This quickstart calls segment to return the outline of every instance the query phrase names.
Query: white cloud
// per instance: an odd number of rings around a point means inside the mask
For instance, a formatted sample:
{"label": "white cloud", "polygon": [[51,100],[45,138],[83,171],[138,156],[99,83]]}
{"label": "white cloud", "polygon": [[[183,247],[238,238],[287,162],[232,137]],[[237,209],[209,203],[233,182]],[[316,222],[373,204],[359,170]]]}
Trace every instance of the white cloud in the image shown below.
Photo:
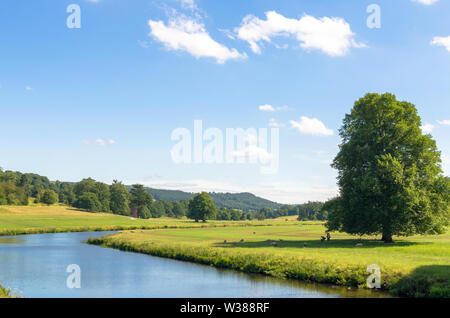
{"label": "white cloud", "polygon": [[91,141],[89,140],[85,141],[85,144],[89,145],[105,147],[106,146],[108,146],[116,144],[116,141],[112,139],[105,140],[101,138],[97,138],[97,139]]}
{"label": "white cloud", "polygon": [[432,133],[432,132],[435,127],[434,125],[427,123],[425,124],[420,127],[424,133]]}
{"label": "white cloud", "polygon": [[208,57],[216,59],[217,63],[222,64],[228,60],[239,59],[245,59],[248,55],[239,53],[236,49],[230,49],[212,39],[206,30],[204,25],[192,19],[184,17],[177,17],[169,20],[168,25],[161,21],[149,20],[148,23],[151,29],[150,35],[164,44],[167,49],[177,51],[185,51],[197,58]]}
{"label": "white cloud", "polygon": [[275,107],[269,104],[263,104],[265,105],[261,105],[257,108],[261,111],[271,112],[280,111],[288,110],[289,108],[290,107],[286,106]]}
{"label": "white cloud", "polygon": [[442,46],[446,48],[446,50],[450,52],[450,36],[446,37],[434,37],[430,44],[436,46]]}
{"label": "white cloud", "polygon": [[304,15],[298,19],[290,19],[274,11],[268,11],[266,14],[266,20],[262,20],[252,15],[246,16],[243,20],[240,27],[234,29],[239,38],[248,42],[253,52],[257,54],[261,54],[261,42],[265,41],[271,43],[273,37],[284,36],[294,36],[299,43],[300,47],[307,50],[320,50],[331,56],[343,56],[353,47],[365,47],[365,44],[355,42],[355,35],[351,30],[350,26],[344,19],[333,17],[324,17],[318,19],[309,15]]}
{"label": "white cloud", "polygon": [[450,125],[450,120],[444,120],[440,121],[438,120],[437,122],[442,125]]}
{"label": "white cloud", "polygon": [[30,91],[34,90],[33,89],[32,87],[27,85],[25,88],[25,90]]}
{"label": "white cloud", "polygon": [[291,120],[290,122],[291,126],[292,127],[298,129],[301,133],[310,135],[325,136],[332,136],[334,131],[330,129],[325,126],[323,122],[316,118],[309,118],[305,116],[302,116],[299,122]]}
{"label": "white cloud", "polygon": [[420,3],[426,5],[431,5],[439,1],[440,0],[411,0],[414,2]]}
{"label": "white cloud", "polygon": [[260,105],[259,108],[260,111],[274,112],[275,110],[275,109],[272,105],[266,104],[264,105]]}

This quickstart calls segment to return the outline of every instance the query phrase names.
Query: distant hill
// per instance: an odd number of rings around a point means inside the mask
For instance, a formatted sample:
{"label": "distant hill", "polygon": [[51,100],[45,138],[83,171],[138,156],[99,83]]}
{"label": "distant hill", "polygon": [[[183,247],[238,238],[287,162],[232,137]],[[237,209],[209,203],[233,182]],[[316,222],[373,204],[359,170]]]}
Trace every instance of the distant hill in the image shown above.
{"label": "distant hill", "polygon": [[[245,211],[257,211],[265,207],[274,210],[279,208],[283,205],[266,199],[261,198],[250,193],[214,193],[209,193],[215,204],[220,208],[226,208],[239,209]],[[181,191],[179,190],[164,190],[160,189],[146,188],[149,193],[157,200],[178,201],[191,199],[196,194]]]}

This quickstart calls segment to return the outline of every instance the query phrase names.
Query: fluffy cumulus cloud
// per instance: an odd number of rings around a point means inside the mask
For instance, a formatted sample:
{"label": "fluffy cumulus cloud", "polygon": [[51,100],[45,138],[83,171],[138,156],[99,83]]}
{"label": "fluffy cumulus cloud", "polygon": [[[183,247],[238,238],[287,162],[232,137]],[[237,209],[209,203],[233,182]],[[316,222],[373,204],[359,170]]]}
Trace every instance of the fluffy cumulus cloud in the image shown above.
{"label": "fluffy cumulus cloud", "polygon": [[331,17],[316,18],[309,15],[304,15],[298,19],[287,18],[273,10],[266,13],[266,19],[263,20],[251,15],[246,16],[239,27],[234,30],[239,38],[248,42],[253,52],[257,54],[261,54],[261,46],[264,41],[270,43],[273,37],[286,36],[284,37],[293,36],[299,43],[300,47],[306,50],[319,50],[331,56],[344,56],[352,47],[364,47],[365,45],[355,41],[355,35],[352,31],[349,24],[342,18]]}
{"label": "fluffy cumulus cloud", "polygon": [[162,21],[149,20],[148,23],[151,29],[150,35],[164,44],[167,49],[177,51],[185,51],[197,58],[207,57],[216,59],[218,63],[222,64],[229,60],[242,59],[247,57],[246,53],[242,54],[235,49],[231,49],[215,41],[206,30],[204,25],[192,19],[183,17],[171,18],[167,25]]}
{"label": "fluffy cumulus cloud", "polygon": [[420,3],[426,5],[431,5],[439,1],[440,0],[411,0],[414,2]]}
{"label": "fluffy cumulus cloud", "polygon": [[316,118],[309,118],[305,116],[302,116],[298,122],[296,121],[291,120],[290,123],[292,128],[294,128],[298,130],[303,134],[319,136],[331,136],[334,134],[332,130],[326,127],[324,123],[318,119]]}
{"label": "fluffy cumulus cloud", "polygon": [[431,45],[438,46],[442,46],[446,48],[446,50],[450,52],[450,36],[446,37],[434,37],[432,41],[431,40]]}
{"label": "fluffy cumulus cloud", "polygon": [[438,123],[442,125],[450,125],[450,120],[445,120],[439,121],[438,119]]}
{"label": "fluffy cumulus cloud", "polygon": [[427,123],[425,124],[420,127],[424,133],[432,133],[432,132],[435,127],[434,125]]}

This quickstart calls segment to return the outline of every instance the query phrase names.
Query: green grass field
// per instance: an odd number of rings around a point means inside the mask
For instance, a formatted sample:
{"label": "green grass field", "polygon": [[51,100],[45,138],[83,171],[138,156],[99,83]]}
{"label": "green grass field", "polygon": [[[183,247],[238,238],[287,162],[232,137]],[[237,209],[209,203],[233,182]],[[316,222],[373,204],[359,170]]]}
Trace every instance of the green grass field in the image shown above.
{"label": "green grass field", "polygon": [[265,225],[276,224],[283,221],[271,221],[235,222],[213,221],[206,223],[196,223],[192,220],[168,218],[152,219],[146,220],[104,213],[91,213],[78,210],[65,206],[50,206],[32,205],[30,206],[4,206],[0,207],[0,236],[13,235],[47,233],[60,232],[101,231],[135,229],[143,229],[193,227],[228,226],[242,226],[248,224]]}
{"label": "green grass field", "polygon": [[328,242],[320,242],[319,238],[324,232],[324,227],[321,223],[307,222],[301,225],[290,222],[285,225],[275,225],[267,227],[240,227],[189,229],[173,229],[142,231],[126,231],[97,240],[92,240],[91,243],[117,248],[184,260],[249,272],[316,282],[350,286],[364,287],[368,274],[366,270],[368,265],[375,264],[380,265],[383,288],[399,295],[422,297],[420,296],[450,297],[450,232],[444,235],[429,237],[413,237],[406,239],[397,238],[395,244],[386,244],[374,238],[362,239],[362,247],[356,247],[359,239],[340,233],[332,233],[332,240]]}

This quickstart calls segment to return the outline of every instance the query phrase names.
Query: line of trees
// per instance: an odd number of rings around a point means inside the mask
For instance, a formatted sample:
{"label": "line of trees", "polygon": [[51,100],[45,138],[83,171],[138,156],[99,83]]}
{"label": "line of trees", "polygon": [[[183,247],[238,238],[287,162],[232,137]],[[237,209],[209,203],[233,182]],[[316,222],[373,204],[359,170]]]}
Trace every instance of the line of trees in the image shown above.
{"label": "line of trees", "polygon": [[28,205],[30,201],[32,202],[50,205],[57,203],[68,205],[91,212],[103,212],[129,216],[132,207],[136,207],[139,213],[138,217],[147,218],[157,218],[165,216],[170,217],[182,217],[186,215],[189,201],[183,200],[175,202],[171,202],[164,200],[155,201],[142,185],[133,185],[129,191],[126,186],[115,180],[110,186],[104,183],[98,182],[91,178],[84,179],[77,183],[63,182],[58,181],[52,182],[46,177],[35,174],[25,173],[10,171],[4,171],[0,167],[0,205]]}
{"label": "line of trees", "polygon": [[[171,217],[180,218],[185,216],[198,220],[214,219],[219,220],[249,220],[256,219],[261,220],[286,216],[298,215],[300,220],[326,220],[326,212],[320,209],[323,203],[319,202],[310,202],[298,205],[284,205],[277,209],[273,209],[269,206],[255,211],[245,211],[223,207],[217,207],[208,193],[204,192],[196,195],[192,199],[178,201],[154,200],[148,189],[138,184],[128,187],[116,180],[110,185],[88,178],[84,179],[77,183],[63,182],[58,181],[52,182],[46,177],[35,174],[26,174],[10,171],[3,171],[0,167],[0,205],[27,205],[30,201],[50,205],[57,203],[68,205],[91,212],[101,212],[129,216],[135,211],[135,215],[140,218],[150,218]],[[203,204],[209,205],[207,214],[203,214],[202,208]]]}

